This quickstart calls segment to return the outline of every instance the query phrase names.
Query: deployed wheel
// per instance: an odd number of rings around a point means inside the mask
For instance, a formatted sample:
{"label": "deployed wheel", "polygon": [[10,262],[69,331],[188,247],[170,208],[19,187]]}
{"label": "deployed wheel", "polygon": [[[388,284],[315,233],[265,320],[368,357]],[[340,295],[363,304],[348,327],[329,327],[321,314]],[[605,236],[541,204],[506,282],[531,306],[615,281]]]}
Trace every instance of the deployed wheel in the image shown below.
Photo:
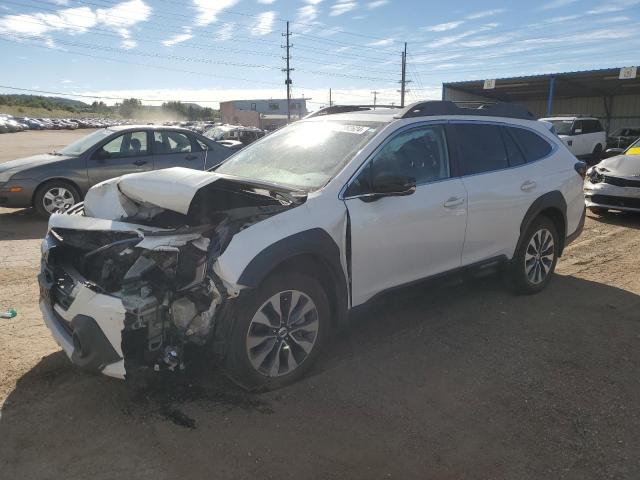
{"label": "deployed wheel", "polygon": [[608,213],[609,211],[609,209],[601,207],[589,207],[590,212],[591,212],[597,215],[604,215]]}
{"label": "deployed wheel", "polygon": [[532,223],[522,237],[512,265],[512,275],[517,292],[527,294],[537,293],[546,286],[555,268],[557,261],[559,244],[557,230],[553,222],[546,217],[539,215]]}
{"label": "deployed wheel", "polygon": [[239,303],[225,360],[226,370],[233,380],[248,390],[266,390],[279,388],[300,378],[312,365],[320,351],[328,332],[330,310],[327,296],[319,282],[312,277],[300,273],[283,272],[274,274]]}
{"label": "deployed wheel", "polygon": [[34,206],[36,210],[41,216],[48,217],[54,213],[62,213],[66,211],[72,206],[81,200],[80,195],[76,188],[68,183],[61,181],[54,181],[46,183],[38,188],[34,197]]}

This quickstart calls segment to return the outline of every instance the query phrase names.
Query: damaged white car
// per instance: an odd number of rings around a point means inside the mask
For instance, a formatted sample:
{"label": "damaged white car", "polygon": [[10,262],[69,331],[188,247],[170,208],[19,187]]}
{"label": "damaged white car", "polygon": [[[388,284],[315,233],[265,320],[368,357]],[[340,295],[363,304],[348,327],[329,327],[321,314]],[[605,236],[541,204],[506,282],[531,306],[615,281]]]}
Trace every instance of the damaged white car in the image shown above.
{"label": "damaged white car", "polygon": [[329,115],[297,122],[243,149],[211,173],[177,168],[123,176],[97,185],[88,192],[84,203],[50,218],[49,230],[42,246],[41,307],[46,324],[71,360],[80,367],[127,380],[158,371],[187,369],[190,349],[213,351],[230,377],[247,389],[276,388],[297,379],[311,367],[332,327],[344,320],[350,310],[391,289],[448,272],[505,265],[519,291],[533,294],[546,286],[565,245],[579,235],[585,218],[581,175],[585,171],[557,137],[525,111],[505,104],[476,110],[460,108],[449,102],[425,102],[400,110],[379,110]]}
{"label": "damaged white car", "polygon": [[584,189],[585,199],[587,207],[596,214],[605,214],[610,210],[614,210],[640,212],[640,141],[636,141],[621,155],[609,158],[588,169]]}

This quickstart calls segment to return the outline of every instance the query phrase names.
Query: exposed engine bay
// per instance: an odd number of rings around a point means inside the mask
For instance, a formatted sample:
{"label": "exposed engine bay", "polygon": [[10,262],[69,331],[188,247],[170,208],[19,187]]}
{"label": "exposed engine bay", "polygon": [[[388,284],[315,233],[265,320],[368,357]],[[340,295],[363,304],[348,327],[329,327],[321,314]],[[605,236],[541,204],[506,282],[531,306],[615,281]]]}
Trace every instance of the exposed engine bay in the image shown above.
{"label": "exposed engine bay", "polygon": [[[225,302],[238,294],[216,275],[213,266],[236,233],[262,220],[302,204],[306,199],[305,193],[256,184],[209,173],[189,171],[188,176],[202,175],[204,185],[197,187],[192,193],[159,191],[152,183],[148,183],[149,195],[136,183],[126,184],[136,174],[104,182],[91,190],[82,204],[71,209],[66,215],[78,215],[109,220],[118,224],[118,229],[80,229],[61,227],[52,222],[46,240],[55,246],[48,251],[45,266],[54,279],[55,301],[62,306],[73,301],[73,282],[78,281],[95,292],[119,298],[125,310],[121,349],[127,376],[141,370],[173,370],[185,368],[184,352],[191,345],[202,346],[211,339],[216,323],[216,315]],[[177,195],[181,204],[170,204]],[[179,175],[182,169],[168,169]]]}

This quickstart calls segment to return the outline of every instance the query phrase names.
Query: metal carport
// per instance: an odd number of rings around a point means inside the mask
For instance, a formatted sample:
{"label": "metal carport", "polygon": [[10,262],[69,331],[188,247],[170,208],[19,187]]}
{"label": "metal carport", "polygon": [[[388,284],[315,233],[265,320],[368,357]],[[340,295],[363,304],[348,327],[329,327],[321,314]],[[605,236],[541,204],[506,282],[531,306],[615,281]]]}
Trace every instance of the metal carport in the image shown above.
{"label": "metal carport", "polygon": [[442,100],[463,101],[502,101],[523,104],[538,118],[552,115],[573,114],[591,115],[600,118],[608,132],[624,126],[640,126],[640,77],[636,76],[634,66],[623,71],[629,78],[621,79],[621,68],[559,73],[497,79],[443,83]]}

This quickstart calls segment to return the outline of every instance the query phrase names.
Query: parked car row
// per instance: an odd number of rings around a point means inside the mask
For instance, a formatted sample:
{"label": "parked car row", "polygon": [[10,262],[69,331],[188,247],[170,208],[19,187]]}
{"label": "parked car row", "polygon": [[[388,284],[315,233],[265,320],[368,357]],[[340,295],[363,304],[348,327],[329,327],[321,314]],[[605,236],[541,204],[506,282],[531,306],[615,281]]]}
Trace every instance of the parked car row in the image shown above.
{"label": "parked car row", "polygon": [[128,121],[118,120],[103,118],[98,119],[94,118],[35,118],[14,116],[0,113],[0,133],[13,133],[27,130],[64,129],[74,130],[80,128],[103,128],[117,125],[128,124]]}
{"label": "parked car row", "polygon": [[166,126],[175,126],[188,129],[194,131],[198,133],[202,133],[220,124],[212,121],[174,121],[172,122],[164,122],[163,125]]}

